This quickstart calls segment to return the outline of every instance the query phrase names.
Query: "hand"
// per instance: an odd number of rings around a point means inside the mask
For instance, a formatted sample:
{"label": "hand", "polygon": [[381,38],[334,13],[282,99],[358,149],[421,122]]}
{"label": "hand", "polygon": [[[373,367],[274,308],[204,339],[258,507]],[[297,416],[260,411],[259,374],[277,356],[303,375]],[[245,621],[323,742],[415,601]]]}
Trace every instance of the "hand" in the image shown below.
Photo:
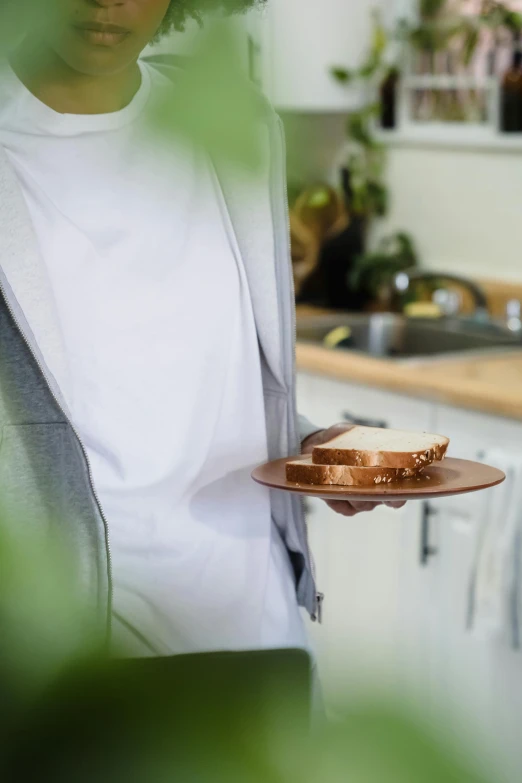
{"label": "hand", "polygon": [[[355,425],[345,424],[337,424],[327,429],[317,432],[305,439],[302,444],[302,454],[311,454],[315,446],[321,445],[350,430]],[[353,517],[360,513],[373,511],[377,507],[382,504],[374,502],[362,502],[338,500],[326,501],[328,506],[334,511],[342,516]],[[387,502],[383,504],[387,507],[398,509],[401,508],[406,504],[403,502]]]}

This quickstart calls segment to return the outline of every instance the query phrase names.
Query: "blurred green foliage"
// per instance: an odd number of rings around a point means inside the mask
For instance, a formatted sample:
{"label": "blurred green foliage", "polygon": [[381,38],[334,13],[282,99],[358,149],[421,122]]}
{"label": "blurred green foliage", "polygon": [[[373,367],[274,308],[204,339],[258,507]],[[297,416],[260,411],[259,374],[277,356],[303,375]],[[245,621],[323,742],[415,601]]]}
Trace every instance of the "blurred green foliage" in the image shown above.
{"label": "blurred green foliage", "polygon": [[40,0],[0,0],[0,58],[5,57],[8,52],[12,50],[24,34],[27,25],[27,21],[30,17],[33,24],[39,25],[39,17],[43,17],[46,12],[46,4]]}
{"label": "blurred green foliage", "polygon": [[419,0],[419,12],[422,19],[432,19],[440,14],[446,4],[447,0]]}
{"label": "blurred green foliage", "polygon": [[384,237],[373,251],[366,254],[357,260],[350,277],[350,283],[353,288],[363,292],[371,298],[375,298],[381,289],[390,286],[395,275],[399,272],[409,269],[418,263],[418,257],[413,240],[409,235],[403,232]]}
{"label": "blurred green foliage", "polygon": [[353,70],[337,67],[331,69],[332,76],[340,83],[348,85],[354,82],[363,82],[368,99],[361,109],[350,112],[347,121],[348,155],[347,166],[350,173],[353,196],[350,206],[356,213],[370,219],[374,216],[384,216],[388,210],[389,194],[384,179],[386,159],[385,147],[377,139],[375,131],[376,122],[381,110],[380,101],[374,99],[375,85],[386,77],[390,70],[390,65],[386,63],[384,57],[389,41],[389,37],[378,11],[373,11],[372,41],[365,59],[358,69]]}
{"label": "blurred green foliage", "polygon": [[381,15],[379,10],[375,9],[372,12],[372,40],[365,59],[359,68],[351,70],[337,66],[331,69],[332,74],[340,83],[348,84],[359,79],[368,79],[376,75],[381,69],[383,64],[382,59],[388,43],[388,34],[382,23]]}
{"label": "blurred green foliage", "polygon": [[232,14],[242,12],[257,4],[262,5],[266,0],[174,0],[170,6],[160,31],[160,35],[166,34],[173,29],[180,31],[185,31],[186,23],[191,19],[196,20],[200,25],[204,25],[206,13],[223,10],[226,14]]}
{"label": "blurred green foliage", "polygon": [[413,25],[403,24],[403,39],[418,49],[429,54],[444,50],[454,43],[458,42],[462,64],[469,65],[478,47],[484,29],[491,30],[497,39],[505,35],[517,40],[522,32],[522,13],[513,9],[510,4],[496,0],[482,0],[475,14],[463,13],[459,4],[448,0],[419,0],[419,9],[420,23]]}
{"label": "blurred green foliage", "polygon": [[335,722],[309,721],[308,688],[302,686],[309,664],[306,654],[289,659],[284,652],[193,656],[137,662],[108,660],[101,652],[101,643],[75,590],[75,579],[64,548],[50,543],[37,531],[20,536],[7,529],[4,516],[0,536],[0,629],[0,781],[7,783],[168,783],[182,779],[184,783],[398,783],[484,783],[488,782],[432,735],[404,705],[382,701],[362,702],[345,709]]}
{"label": "blurred green foliage", "polygon": [[215,157],[237,167],[248,173],[258,172],[262,158],[262,141],[259,129],[259,121],[267,110],[265,100],[246,76],[236,32],[226,21],[211,23],[198,40],[194,50],[175,79],[176,90],[165,91],[163,100],[149,114],[152,129],[163,134],[168,140],[169,134],[178,134],[192,142],[205,147]]}
{"label": "blurred green foliage", "polygon": [[[249,173],[257,172],[261,163],[262,148],[259,130],[259,119],[267,110],[267,103],[246,75],[237,27],[225,19],[209,18],[200,35],[196,37],[193,47],[183,58],[182,66],[173,76],[176,89],[164,91],[163,100],[157,101],[149,112],[151,132],[161,133],[167,140],[175,135],[180,135],[208,149],[212,155]],[[0,0],[0,58],[13,50],[23,35],[29,18],[32,26],[38,25],[38,15],[45,14],[45,0]],[[202,1],[190,4],[192,8],[228,5],[220,2],[212,3]],[[248,6],[246,2],[233,2],[228,4],[232,10]]]}
{"label": "blurred green foliage", "polygon": [[[0,700],[4,708],[7,703],[21,703],[30,698],[60,670],[66,660],[92,652],[91,645],[100,650],[104,641],[96,636],[94,619],[76,592],[77,579],[62,543],[30,525],[21,524],[16,528],[3,524],[0,528],[0,687],[4,697]],[[4,509],[1,515],[8,520],[12,515]]]}
{"label": "blurred green foliage", "polygon": [[[0,512],[0,780],[4,783],[119,783],[163,783],[182,779],[184,783],[346,783],[480,783],[477,775],[457,762],[447,748],[434,740],[400,705],[377,705],[348,710],[337,723],[310,727],[304,688],[295,682],[282,657],[279,678],[259,687],[255,657],[241,656],[230,659],[229,676],[223,677],[223,658],[211,655],[178,661],[176,680],[170,683],[168,661],[144,662],[140,678],[123,662],[110,661],[91,607],[83,604],[72,559],[64,543],[29,524],[17,524],[10,510]],[[179,82],[179,87],[151,119],[157,131],[183,134],[251,172],[261,160],[261,143],[253,129],[264,104],[242,75],[231,34],[221,27],[209,32]],[[0,22],[0,54],[8,50],[23,31],[25,14],[44,12],[44,5],[33,0],[2,0]],[[367,113],[350,124],[352,136],[375,156],[366,169],[377,183],[381,151],[372,145],[367,126],[375,109],[368,107]],[[376,30],[373,52],[377,57],[384,42]],[[374,68],[371,56],[360,72]],[[258,708],[261,690],[263,709]]]}

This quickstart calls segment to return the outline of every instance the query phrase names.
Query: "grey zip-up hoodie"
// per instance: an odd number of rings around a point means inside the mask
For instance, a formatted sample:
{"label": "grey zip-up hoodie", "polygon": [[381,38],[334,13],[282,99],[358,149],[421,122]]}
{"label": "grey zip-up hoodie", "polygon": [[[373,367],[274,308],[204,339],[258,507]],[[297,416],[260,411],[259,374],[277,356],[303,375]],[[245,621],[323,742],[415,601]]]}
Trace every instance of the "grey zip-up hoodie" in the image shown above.
{"label": "grey zip-up hoodie", "polygon": [[[0,495],[2,514],[16,515],[16,524],[43,531],[64,541],[75,568],[81,594],[110,630],[112,585],[111,578],[110,529],[95,492],[86,453],[73,424],[61,391],[43,357],[53,357],[49,364],[66,372],[66,357],[50,285],[20,186],[4,149],[0,146]],[[266,161],[270,175],[241,184],[241,178],[224,166],[216,165],[249,282],[261,354],[269,456],[273,459],[298,453],[303,439],[318,429],[296,413],[294,356],[295,322],[286,190],[284,138],[281,121],[265,103],[261,123],[266,133]],[[272,493],[272,514],[286,544],[295,570],[297,598],[315,619],[319,608],[301,501],[287,493]],[[33,333],[40,335],[38,345]]]}

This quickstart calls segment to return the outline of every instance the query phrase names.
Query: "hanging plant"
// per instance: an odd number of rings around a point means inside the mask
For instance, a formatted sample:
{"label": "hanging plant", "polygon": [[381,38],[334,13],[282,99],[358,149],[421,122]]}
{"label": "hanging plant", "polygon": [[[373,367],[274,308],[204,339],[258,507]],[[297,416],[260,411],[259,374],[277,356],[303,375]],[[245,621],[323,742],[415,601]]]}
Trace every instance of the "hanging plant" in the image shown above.
{"label": "hanging plant", "polygon": [[[369,220],[372,216],[385,216],[388,206],[388,191],[383,179],[386,159],[384,146],[378,142],[374,129],[376,117],[380,114],[381,106],[379,102],[372,101],[363,106],[360,110],[351,112],[347,120],[348,154],[348,167],[352,191],[351,209],[358,215]],[[370,86],[387,75],[391,67],[384,62],[384,57],[389,41],[389,36],[382,23],[381,14],[375,10],[372,14],[373,23],[372,40],[368,53],[361,66],[355,69],[336,67],[331,69],[332,76],[340,83],[346,85],[356,82],[362,82]]]}
{"label": "hanging plant", "polygon": [[376,298],[382,290],[390,287],[396,274],[412,267],[418,263],[418,255],[412,238],[404,232],[399,232],[382,239],[375,250],[360,257],[350,275],[349,285],[355,290],[361,291],[372,298]]}
{"label": "hanging plant", "polygon": [[422,19],[433,19],[439,16],[441,12],[442,12],[446,5],[446,0],[420,0],[419,7],[420,15]]}
{"label": "hanging plant", "polygon": [[449,5],[447,0],[420,0],[419,7],[421,22],[405,33],[405,37],[413,47],[421,51],[432,53],[445,50],[455,39],[459,41],[461,62],[467,66],[471,63],[481,39],[482,34],[485,29],[492,31],[497,39],[501,34],[506,34],[517,40],[522,33],[522,13],[514,10],[506,3],[495,0],[483,0],[478,13],[474,15],[454,13],[454,5]]}

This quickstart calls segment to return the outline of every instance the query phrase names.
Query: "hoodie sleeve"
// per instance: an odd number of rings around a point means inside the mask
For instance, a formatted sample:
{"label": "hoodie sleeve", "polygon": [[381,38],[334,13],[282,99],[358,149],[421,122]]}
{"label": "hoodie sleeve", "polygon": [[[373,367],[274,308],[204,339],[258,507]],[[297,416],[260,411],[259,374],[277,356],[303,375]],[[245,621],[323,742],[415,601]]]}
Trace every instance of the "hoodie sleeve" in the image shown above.
{"label": "hoodie sleeve", "polygon": [[303,443],[303,441],[312,435],[320,431],[324,428],[315,425],[309,421],[306,417],[299,415],[298,419],[300,438],[300,442]]}

